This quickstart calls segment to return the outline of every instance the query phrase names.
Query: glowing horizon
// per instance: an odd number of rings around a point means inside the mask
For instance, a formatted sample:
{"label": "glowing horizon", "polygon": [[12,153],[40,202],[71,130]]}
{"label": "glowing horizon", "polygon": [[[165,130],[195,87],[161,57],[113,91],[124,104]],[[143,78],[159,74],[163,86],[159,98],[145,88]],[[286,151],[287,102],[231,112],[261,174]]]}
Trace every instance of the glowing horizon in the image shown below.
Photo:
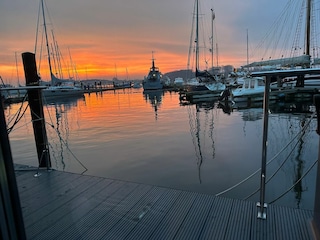
{"label": "glowing horizon", "polygon": [[[170,51],[153,50],[151,49],[148,53],[146,49],[141,53],[131,53],[127,55],[125,52],[131,52],[122,47],[122,54],[109,55],[108,52],[104,53],[92,52],[87,49],[82,48],[76,49],[69,48],[72,57],[73,69],[70,65],[70,58],[64,56],[64,61],[68,63],[63,68],[64,77],[68,79],[69,75],[80,80],[98,79],[103,80],[112,80],[115,76],[120,80],[142,80],[148,73],[152,63],[152,51],[154,56],[156,66],[158,67],[163,74],[174,71],[183,70],[187,69],[188,54],[187,52],[189,47],[186,45],[178,47],[182,49],[185,48],[186,53],[168,52]],[[8,61],[4,64],[0,64],[0,72],[3,79],[6,82],[17,84],[19,79],[20,84],[24,84],[24,72],[22,62],[21,53],[14,52]],[[41,62],[36,58],[37,67],[40,68],[39,74],[44,81],[50,81],[50,77],[48,68],[47,57],[46,55],[41,57]],[[226,55],[224,56],[219,56],[219,66],[231,65],[235,66],[239,66],[244,63],[243,59],[239,59]],[[107,56],[100,57],[105,54]],[[56,70],[52,72],[56,74]]]}
{"label": "glowing horizon", "polygon": [[[107,1],[103,3],[99,2],[79,2],[56,0],[45,0],[50,15],[48,17],[49,35],[53,27],[56,39],[65,62],[64,67],[70,70],[65,75],[75,76],[72,72],[76,71],[79,80],[93,79],[110,80],[115,77],[122,80],[129,79],[143,79],[147,74],[151,66],[152,52],[154,52],[155,63],[163,74],[174,71],[187,69],[188,57],[192,24],[193,1],[178,0],[172,3],[140,0],[141,4],[126,2]],[[27,3],[21,0],[13,2],[6,0],[0,10],[2,40],[0,44],[0,75],[5,82],[15,85],[24,83],[24,74],[21,56],[22,52],[35,52],[36,28],[39,0],[32,0]],[[245,30],[252,21],[252,17],[243,18],[254,8],[253,4],[229,1],[219,1],[213,4],[208,1],[202,1],[202,10],[210,18],[210,8],[215,8],[215,39],[218,46],[218,52],[219,66],[231,65],[237,68],[246,63],[246,35]],[[50,80],[46,69],[47,56],[42,49],[42,59],[36,58],[37,63],[40,67],[39,75],[46,81]],[[253,22],[260,30],[261,21]],[[210,53],[208,52],[207,61],[211,67]],[[224,14],[234,8],[233,14]],[[216,67],[216,55],[213,63]],[[210,29],[209,22],[205,28]],[[70,55],[72,59],[72,68],[70,61]]]}

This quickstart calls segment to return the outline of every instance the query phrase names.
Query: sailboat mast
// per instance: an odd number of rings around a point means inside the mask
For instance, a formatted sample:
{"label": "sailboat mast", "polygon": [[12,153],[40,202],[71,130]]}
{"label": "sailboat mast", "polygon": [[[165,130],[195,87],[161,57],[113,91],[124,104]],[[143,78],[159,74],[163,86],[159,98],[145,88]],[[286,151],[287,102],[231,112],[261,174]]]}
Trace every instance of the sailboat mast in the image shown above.
{"label": "sailboat mast", "polygon": [[247,42],[246,40],[247,44],[247,66],[249,63],[249,46],[248,42],[249,44],[248,30],[247,28]]}
{"label": "sailboat mast", "polygon": [[128,69],[126,67],[126,79],[128,82],[129,78],[128,73]]}
{"label": "sailboat mast", "polygon": [[311,15],[311,0],[307,0],[307,11],[306,18],[307,16],[306,23],[306,52],[305,54],[309,56],[310,56],[310,34],[311,30],[310,32],[311,25],[310,27]]}
{"label": "sailboat mast", "polygon": [[219,56],[218,47],[218,43],[216,43],[216,56],[217,68],[219,65]]}
{"label": "sailboat mast", "polygon": [[199,21],[198,17],[199,13],[199,0],[196,0],[196,71],[198,71],[199,67],[199,38],[198,40],[199,34]]}
{"label": "sailboat mast", "polygon": [[117,75],[117,67],[115,63],[115,80],[118,80]]}
{"label": "sailboat mast", "polygon": [[214,27],[213,22],[215,18],[215,15],[213,9],[211,8],[212,15],[211,22],[211,70],[213,73],[213,60],[214,56],[213,45],[213,37]]}
{"label": "sailboat mast", "polygon": [[56,40],[55,39],[54,33],[53,30],[51,32],[53,44],[52,50],[54,62],[56,60],[57,63],[55,65],[55,74],[57,74],[59,73],[58,77],[63,78],[62,68],[60,58],[60,51]]}
{"label": "sailboat mast", "polygon": [[44,27],[46,42],[47,49],[48,59],[49,68],[51,77],[51,81],[52,79],[52,68],[51,64],[50,53],[48,39],[46,24],[44,9],[44,5],[43,0],[41,0],[42,8],[43,19]]}
{"label": "sailboat mast", "polygon": [[15,58],[16,66],[17,78],[18,82],[18,86],[20,86],[19,76],[18,67],[17,58],[17,54],[15,51]]}

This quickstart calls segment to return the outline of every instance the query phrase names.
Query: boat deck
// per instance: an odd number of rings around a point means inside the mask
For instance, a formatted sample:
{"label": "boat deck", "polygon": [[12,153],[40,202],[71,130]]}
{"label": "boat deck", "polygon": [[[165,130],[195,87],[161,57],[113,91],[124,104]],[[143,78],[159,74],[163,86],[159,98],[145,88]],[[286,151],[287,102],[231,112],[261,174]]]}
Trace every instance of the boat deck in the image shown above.
{"label": "boat deck", "polygon": [[49,171],[41,170],[39,176],[35,177],[37,170],[24,167],[16,167],[16,174],[27,239],[145,239],[266,239],[313,239],[311,228],[311,221],[314,211],[296,209],[272,205],[267,206],[267,220],[258,219],[256,203],[252,202],[218,197],[197,193],[123,181],[57,171]]}

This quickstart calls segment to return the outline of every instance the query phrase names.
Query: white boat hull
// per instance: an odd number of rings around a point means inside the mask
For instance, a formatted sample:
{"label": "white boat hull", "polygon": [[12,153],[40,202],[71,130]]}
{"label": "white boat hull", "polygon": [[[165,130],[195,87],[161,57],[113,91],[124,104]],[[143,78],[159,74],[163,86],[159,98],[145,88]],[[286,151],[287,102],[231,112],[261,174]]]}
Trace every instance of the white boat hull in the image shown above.
{"label": "white boat hull", "polygon": [[61,98],[65,97],[80,96],[84,95],[84,90],[80,88],[72,87],[49,87],[47,88],[42,90],[42,92],[43,98],[47,99],[48,98],[52,98],[61,97]]}

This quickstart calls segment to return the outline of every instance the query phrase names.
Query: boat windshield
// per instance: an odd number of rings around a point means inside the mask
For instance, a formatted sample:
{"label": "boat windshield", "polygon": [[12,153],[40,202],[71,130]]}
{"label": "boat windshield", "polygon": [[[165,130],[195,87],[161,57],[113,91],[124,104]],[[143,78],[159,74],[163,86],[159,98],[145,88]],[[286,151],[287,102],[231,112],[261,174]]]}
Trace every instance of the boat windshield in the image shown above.
{"label": "boat windshield", "polygon": [[265,86],[265,84],[264,80],[258,80],[257,83],[258,81],[258,86]]}

